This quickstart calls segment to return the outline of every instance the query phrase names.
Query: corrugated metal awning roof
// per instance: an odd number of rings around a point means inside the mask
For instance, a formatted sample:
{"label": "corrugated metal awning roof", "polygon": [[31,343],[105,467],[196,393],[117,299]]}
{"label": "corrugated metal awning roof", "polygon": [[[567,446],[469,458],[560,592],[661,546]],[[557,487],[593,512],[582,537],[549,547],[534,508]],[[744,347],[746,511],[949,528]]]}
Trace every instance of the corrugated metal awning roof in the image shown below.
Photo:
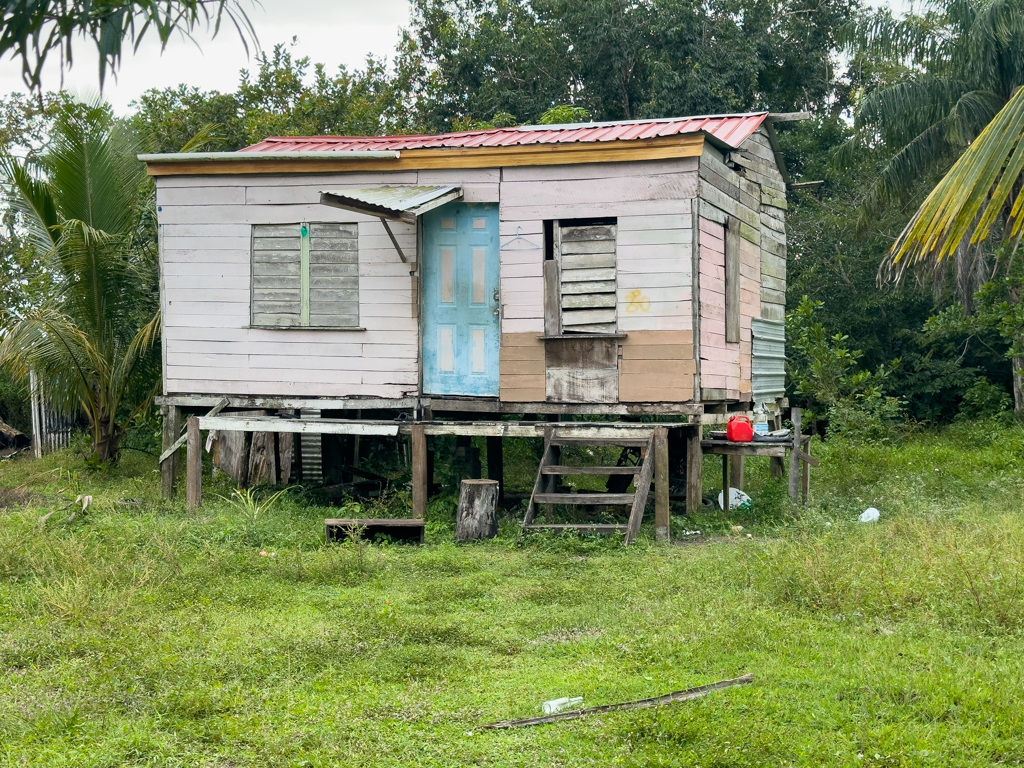
{"label": "corrugated metal awning roof", "polygon": [[463,193],[461,187],[451,186],[378,186],[365,188],[321,192],[321,203],[327,205],[383,218],[415,223],[417,216],[446,203],[462,198]]}
{"label": "corrugated metal awning roof", "polygon": [[766,112],[614,122],[525,126],[429,135],[383,136],[360,137],[352,136],[269,137],[263,141],[240,150],[240,153],[303,152],[403,151],[401,150],[500,147],[549,144],[632,141],[697,133],[703,133],[721,145],[738,149],[770,115]]}

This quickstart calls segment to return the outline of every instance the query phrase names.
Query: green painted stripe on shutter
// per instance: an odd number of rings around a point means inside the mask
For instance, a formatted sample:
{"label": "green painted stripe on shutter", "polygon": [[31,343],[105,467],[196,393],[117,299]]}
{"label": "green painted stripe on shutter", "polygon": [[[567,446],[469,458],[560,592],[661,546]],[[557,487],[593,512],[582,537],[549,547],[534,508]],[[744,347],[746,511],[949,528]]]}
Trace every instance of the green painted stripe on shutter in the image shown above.
{"label": "green painted stripe on shutter", "polygon": [[308,326],[310,322],[310,244],[309,223],[301,223],[300,256],[300,322],[302,326]]}

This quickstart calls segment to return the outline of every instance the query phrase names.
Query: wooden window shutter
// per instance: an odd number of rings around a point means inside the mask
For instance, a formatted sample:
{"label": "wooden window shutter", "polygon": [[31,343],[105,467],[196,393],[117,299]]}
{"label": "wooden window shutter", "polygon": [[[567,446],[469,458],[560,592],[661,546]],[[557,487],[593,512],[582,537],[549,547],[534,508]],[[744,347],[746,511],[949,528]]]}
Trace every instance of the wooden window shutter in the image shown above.
{"label": "wooden window shutter", "polygon": [[616,249],[617,227],[616,223],[571,225],[563,222],[556,230],[556,250],[558,254],[561,310],[561,328],[563,333],[613,333],[617,332],[616,307]]}
{"label": "wooden window shutter", "polygon": [[301,305],[301,236],[299,224],[282,225],[256,225],[252,227],[252,263],[251,322],[253,326],[298,327],[302,326]]}
{"label": "wooden window shutter", "polygon": [[251,321],[254,326],[287,328],[292,327],[358,327],[358,224],[302,223],[283,225],[255,225],[252,229],[252,282]]}
{"label": "wooden window shutter", "polygon": [[725,342],[730,343],[740,343],[740,221],[735,217],[729,217],[728,224],[725,234]]}
{"label": "wooden window shutter", "polygon": [[309,327],[355,327],[359,325],[358,224],[314,223],[309,225],[309,256],[308,265],[309,287]]}

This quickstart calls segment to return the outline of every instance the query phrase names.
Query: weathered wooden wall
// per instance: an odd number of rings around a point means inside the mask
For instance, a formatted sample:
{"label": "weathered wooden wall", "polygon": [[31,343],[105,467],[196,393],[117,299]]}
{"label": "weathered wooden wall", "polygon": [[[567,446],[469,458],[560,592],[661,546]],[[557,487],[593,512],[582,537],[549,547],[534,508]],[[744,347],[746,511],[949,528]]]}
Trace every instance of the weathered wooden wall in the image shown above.
{"label": "weathered wooden wall", "polygon": [[[544,345],[536,338],[544,333],[543,220],[616,217],[616,307],[619,332],[648,332],[643,343],[634,344],[628,336],[622,345],[635,347],[628,362],[620,360],[619,400],[679,402],[681,392],[692,400],[693,376],[680,361],[669,361],[660,378],[651,378],[643,387],[638,376],[650,371],[664,351],[655,348],[692,345],[692,203],[697,191],[697,159],[509,168],[502,169],[500,192],[501,235],[503,244],[518,233],[540,247],[533,248],[517,242],[501,252],[502,333],[501,372],[501,399],[510,401],[545,400]],[[649,332],[663,333],[661,340]]]}
{"label": "weathered wooden wall", "polygon": [[[783,319],[785,310],[785,185],[779,172],[766,133],[760,128],[739,150],[724,154],[706,144],[700,159],[699,246],[700,269],[697,282],[699,294],[700,387],[706,399],[751,400],[752,318]],[[726,244],[730,236],[737,241],[735,272],[736,284],[726,280]],[[727,304],[738,312],[739,336],[727,334]]]}
{"label": "weathered wooden wall", "polygon": [[[347,396],[402,397],[415,394],[418,386],[418,333],[415,264],[403,264],[378,219],[318,204],[320,191],[384,184],[461,183],[470,202],[497,202],[499,170],[486,170],[278,176],[160,177],[157,184],[161,245],[162,304],[164,323],[164,394],[214,393],[248,395]],[[254,329],[250,325],[251,225],[297,223],[305,221],[358,224],[360,331]],[[414,226],[397,223],[391,226],[408,258],[416,259],[416,234]]]}

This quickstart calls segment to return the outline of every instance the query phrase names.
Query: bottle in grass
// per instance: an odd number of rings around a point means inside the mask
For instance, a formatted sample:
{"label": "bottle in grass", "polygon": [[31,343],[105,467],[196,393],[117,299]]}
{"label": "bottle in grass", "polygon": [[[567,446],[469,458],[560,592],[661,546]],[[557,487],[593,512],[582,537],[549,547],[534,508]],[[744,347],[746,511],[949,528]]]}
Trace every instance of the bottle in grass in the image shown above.
{"label": "bottle in grass", "polygon": [[583,701],[583,697],[564,697],[543,702],[541,706],[544,714],[554,714],[562,711],[581,708]]}

